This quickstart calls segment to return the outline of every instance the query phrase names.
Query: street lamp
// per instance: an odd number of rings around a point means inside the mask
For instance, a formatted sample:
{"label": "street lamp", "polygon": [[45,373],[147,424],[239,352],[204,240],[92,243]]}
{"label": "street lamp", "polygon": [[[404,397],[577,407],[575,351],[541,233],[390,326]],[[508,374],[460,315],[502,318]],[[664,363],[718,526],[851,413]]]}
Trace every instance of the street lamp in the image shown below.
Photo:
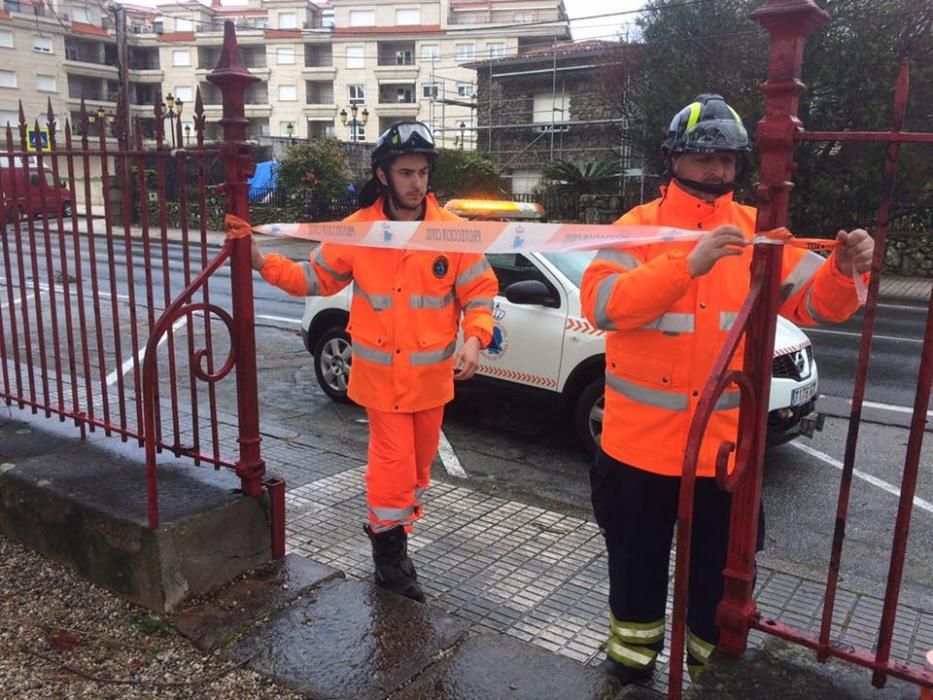
{"label": "street lamp", "polygon": [[288,122],[285,127],[288,139],[289,146],[293,143],[294,125],[290,122]]}
{"label": "street lamp", "polygon": [[465,122],[461,121],[459,125],[460,133],[460,150],[463,150],[464,146],[464,134],[466,126]]}
{"label": "street lamp", "polygon": [[186,146],[190,146],[190,136],[191,126],[188,124],[184,125],[185,139]]}
{"label": "street lamp", "polygon": [[180,119],[182,114],[184,102],[180,99],[176,99],[170,92],[162,104],[164,110],[163,119],[168,118],[170,122],[170,128],[172,136],[172,142],[173,148],[177,148],[175,128],[175,119]]}
{"label": "street lamp", "polygon": [[360,121],[357,118],[359,108],[357,104],[350,105],[350,114],[351,118],[349,121],[346,109],[341,109],[339,115],[342,124],[350,128],[350,140],[354,142],[359,141],[357,127],[366,125],[369,117],[369,113],[365,106],[362,110]]}

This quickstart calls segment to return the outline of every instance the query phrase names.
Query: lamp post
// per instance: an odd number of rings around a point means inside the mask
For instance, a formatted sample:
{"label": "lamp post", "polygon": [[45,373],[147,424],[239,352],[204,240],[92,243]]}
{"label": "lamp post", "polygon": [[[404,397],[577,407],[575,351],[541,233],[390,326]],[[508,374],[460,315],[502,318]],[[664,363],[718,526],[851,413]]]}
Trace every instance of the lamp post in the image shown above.
{"label": "lamp post", "polygon": [[184,127],[185,137],[185,141],[186,147],[191,145],[190,144],[190,135],[191,127],[188,123]]}
{"label": "lamp post", "polygon": [[358,120],[357,117],[359,108],[357,104],[350,105],[350,115],[351,119],[348,120],[348,115],[346,109],[341,109],[339,115],[342,124],[350,128],[351,141],[355,142],[359,140],[357,126],[365,126],[369,117],[369,111],[364,107],[360,115],[362,119]]}
{"label": "lamp post", "polygon": [[464,150],[464,134],[466,126],[465,122],[461,121],[459,125],[460,135],[460,150]]}
{"label": "lamp post", "polygon": [[183,101],[174,97],[170,92],[162,104],[164,110],[163,119],[168,118],[170,122],[170,128],[172,136],[172,144],[173,148],[177,148],[175,128],[175,118],[180,120],[183,109]]}
{"label": "lamp post", "polygon": [[285,127],[289,145],[292,145],[293,143],[294,126],[292,122],[288,122]]}

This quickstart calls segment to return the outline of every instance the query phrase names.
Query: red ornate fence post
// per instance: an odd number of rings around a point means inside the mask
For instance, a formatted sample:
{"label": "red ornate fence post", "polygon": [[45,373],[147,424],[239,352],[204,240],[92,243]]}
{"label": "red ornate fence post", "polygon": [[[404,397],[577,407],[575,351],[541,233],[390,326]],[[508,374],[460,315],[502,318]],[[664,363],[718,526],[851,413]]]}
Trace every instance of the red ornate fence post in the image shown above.
{"label": "red ornate fence post", "polygon": [[[765,281],[760,302],[749,321],[744,366],[745,372],[756,380],[757,420],[754,425],[754,441],[746,471],[734,494],[729,551],[725,572],[725,593],[718,610],[718,620],[721,629],[720,648],[735,656],[743,654],[746,648],[749,626],[757,611],[753,595],[756,570],[755,557],[760,500],[764,443],[776,314],[778,310],[782,246],[757,244],[752,269],[765,268]],[[827,22],[828,16],[810,0],[769,0],[768,4],[751,15],[772,36],[768,78],[762,89],[767,107],[757,129],[757,143],[760,153],[760,180],[757,191],[758,220],[756,225],[759,232],[786,225],[789,195],[792,189],[793,157],[796,132],[800,125],[797,116],[799,97],[805,87],[800,81],[803,53],[807,34]]]}
{"label": "red ornate fence post", "polygon": [[[245,493],[254,496],[260,495],[265,466],[260,456],[258,403],[250,238],[243,238],[234,242],[231,257],[232,302],[237,356],[236,374],[240,454],[235,467]],[[223,101],[223,116],[220,122],[223,129],[223,142],[219,151],[225,170],[226,211],[245,220],[249,220],[248,189],[247,178],[252,174],[254,167],[246,140],[247,121],[244,108],[246,87],[260,80],[247,71],[238,47],[233,21],[226,21],[223,46],[217,65],[207,78],[221,89]]]}

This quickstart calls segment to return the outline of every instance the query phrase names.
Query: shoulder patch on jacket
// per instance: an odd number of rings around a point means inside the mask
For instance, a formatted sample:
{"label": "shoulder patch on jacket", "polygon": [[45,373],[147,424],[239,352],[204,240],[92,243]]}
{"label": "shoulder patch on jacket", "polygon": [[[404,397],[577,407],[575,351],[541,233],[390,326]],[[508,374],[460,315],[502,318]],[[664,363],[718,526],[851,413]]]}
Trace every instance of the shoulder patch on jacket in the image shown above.
{"label": "shoulder patch on jacket", "polygon": [[432,270],[435,277],[442,278],[446,275],[449,269],[449,262],[446,256],[442,256],[436,257],[432,264]]}

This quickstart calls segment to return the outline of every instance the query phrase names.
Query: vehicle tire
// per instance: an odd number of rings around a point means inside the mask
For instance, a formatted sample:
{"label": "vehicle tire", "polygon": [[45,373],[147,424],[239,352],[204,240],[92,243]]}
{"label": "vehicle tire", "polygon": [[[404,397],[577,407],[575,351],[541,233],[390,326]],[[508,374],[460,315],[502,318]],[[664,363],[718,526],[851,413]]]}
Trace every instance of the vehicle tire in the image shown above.
{"label": "vehicle tire", "polygon": [[62,218],[67,219],[71,217],[72,212],[72,208],[71,202],[65,201],[62,206]]}
{"label": "vehicle tire", "polygon": [[605,389],[603,377],[597,377],[584,387],[577,397],[573,407],[573,421],[575,432],[583,448],[591,457],[595,455],[601,437],[604,406],[604,397]]}
{"label": "vehicle tire", "polygon": [[339,402],[350,403],[347,394],[347,388],[351,363],[351,338],[341,327],[332,327],[322,333],[314,349],[314,367],[317,380],[324,392],[332,399]]}

